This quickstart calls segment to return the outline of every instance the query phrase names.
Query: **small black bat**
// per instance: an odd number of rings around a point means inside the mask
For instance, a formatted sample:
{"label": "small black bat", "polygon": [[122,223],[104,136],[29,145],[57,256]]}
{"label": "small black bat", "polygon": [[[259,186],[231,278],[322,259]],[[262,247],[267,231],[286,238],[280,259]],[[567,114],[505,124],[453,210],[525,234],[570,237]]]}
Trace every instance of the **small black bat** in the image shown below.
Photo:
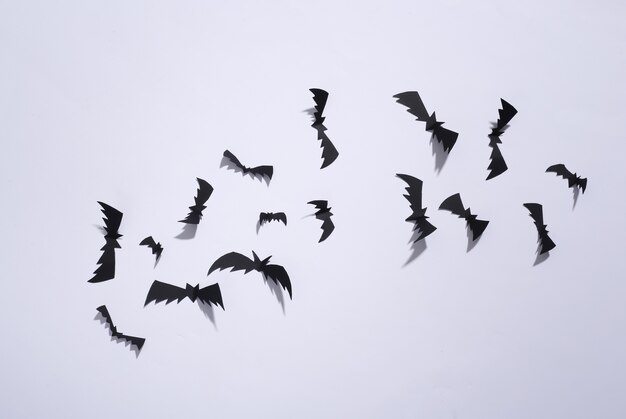
{"label": "small black bat", "polygon": [[323,115],[324,110],[328,97],[328,92],[317,88],[310,88],[310,92],[314,94],[313,98],[315,102],[314,122],[311,126],[317,131],[317,139],[321,141],[322,155],[323,162],[321,168],[322,169],[328,166],[335,161],[339,154],[334,145],[328,137],[325,132],[327,129],[323,124],[325,118]]}
{"label": "small black bat", "polygon": [[153,301],[157,304],[162,301],[166,301],[166,305],[175,300],[179,303],[184,299],[189,298],[193,303],[197,300],[205,304],[219,306],[224,310],[221,292],[218,282],[200,289],[199,285],[194,286],[188,284],[183,288],[155,280],[150,288],[145,302],[144,307]]}
{"label": "small black bat", "polygon": [[152,251],[153,252],[151,253],[156,255],[156,260],[157,262],[160,258],[163,249],[160,243],[155,242],[155,241],[152,236],[148,236],[140,242],[140,245],[144,245],[149,247]]}
{"label": "small black bat", "polygon": [[229,161],[237,168],[241,170],[244,176],[249,174],[253,177],[267,178],[271,180],[273,173],[273,166],[266,165],[254,167],[249,167],[245,166],[240,162],[238,158],[233,155],[229,150],[225,150],[222,156]]}
{"label": "small black bat", "polygon": [[417,91],[407,91],[393,96],[400,104],[408,108],[407,112],[411,113],[412,115],[416,116],[417,121],[426,122],[426,131],[431,133],[433,138],[435,138],[443,147],[444,151],[449,153],[455,144],[459,134],[455,132],[442,127],[444,123],[437,121],[435,112],[429,115]]}
{"label": "small black bat", "polygon": [[196,195],[195,199],[195,204],[189,207],[190,211],[185,219],[178,221],[180,222],[190,224],[199,224],[202,217],[202,211],[206,208],[205,204],[211,195],[214,189],[208,182],[200,178],[196,178],[199,185]]}
{"label": "small black bat", "polygon": [[489,145],[492,149],[490,157],[491,162],[488,167],[490,172],[486,180],[493,178],[505,172],[508,168],[500,151],[498,144],[501,144],[500,136],[506,131],[508,124],[517,113],[517,111],[513,106],[503,99],[501,99],[502,109],[498,109],[499,117],[497,122],[488,136],[490,140]]}
{"label": "small black bat", "polygon": [[307,203],[313,205],[314,205],[317,210],[315,214],[316,219],[323,221],[321,227],[323,231],[318,243],[323,241],[328,238],[333,231],[335,227],[331,219],[332,213],[327,201],[325,200],[314,200]]}
{"label": "small black bat", "polygon": [[244,270],[244,275],[253,270],[262,273],[265,278],[269,278],[277,285],[279,285],[288,292],[290,299],[292,298],[292,288],[290,279],[284,267],[274,264],[269,264],[270,256],[262,260],[257,255],[253,250],[253,260],[246,256],[236,252],[230,252],[220,257],[213,263],[208,272],[207,275],[218,269],[223,270],[231,268],[231,272],[235,271]]}
{"label": "small black bat", "polygon": [[123,214],[116,209],[102,202],[98,201],[102,209],[104,216],[103,220],[105,224],[105,244],[100,250],[103,252],[97,263],[100,265],[94,272],[94,276],[87,282],[96,283],[106,281],[114,278],[115,274],[115,248],[121,248],[117,239],[123,236],[118,233]]}
{"label": "small black bat", "polygon": [[547,168],[545,172],[552,172],[559,176],[561,176],[568,181],[568,187],[573,188],[580,187],[584,194],[587,184],[587,178],[583,178],[579,176],[575,173],[570,172],[565,166],[564,164],[556,164]]}
{"label": "small black bat", "polygon": [[489,221],[481,220],[477,219],[477,215],[471,214],[469,206],[466,210],[464,207],[459,193],[456,193],[445,199],[441,204],[439,208],[441,210],[447,210],[461,218],[465,219],[469,228],[472,232],[472,240],[475,241],[481,236],[489,223]]}
{"label": "small black bat", "polygon": [[98,306],[97,310],[105,321],[109,328],[111,332],[111,336],[114,338],[124,340],[137,347],[140,352],[145,342],[145,338],[136,337],[128,335],[123,334],[120,332],[118,332],[108,311],[105,305],[103,305],[99,307]]}
{"label": "small black bat", "polygon": [[414,243],[426,237],[438,229],[426,220],[430,217],[425,216],[426,208],[422,208],[422,187],[423,183],[421,180],[409,175],[403,174],[396,174],[396,176],[400,178],[409,185],[405,188],[408,193],[403,196],[409,201],[412,213],[405,221],[414,223],[413,231],[420,229],[419,230],[419,235],[414,241]]}
{"label": "small black bat", "polygon": [[540,247],[541,248],[540,255],[550,251],[557,246],[555,244],[548,235],[547,225],[544,224],[543,216],[542,205],[535,203],[525,203],[524,206],[529,210],[531,218],[533,219],[538,232]]}
{"label": "small black bat", "polygon": [[274,221],[278,221],[283,222],[286,227],[287,223],[287,218],[285,213],[283,212],[274,213],[270,212],[266,213],[267,212],[261,212],[259,216],[259,225],[263,225],[264,223]]}

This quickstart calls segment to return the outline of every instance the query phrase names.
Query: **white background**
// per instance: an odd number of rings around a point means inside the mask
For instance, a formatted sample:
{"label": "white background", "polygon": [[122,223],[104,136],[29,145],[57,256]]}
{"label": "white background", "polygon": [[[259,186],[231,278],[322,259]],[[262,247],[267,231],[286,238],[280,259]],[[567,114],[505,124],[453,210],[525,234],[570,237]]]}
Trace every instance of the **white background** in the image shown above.
{"label": "white background", "polygon": [[[0,417],[33,417],[401,418],[623,418],[626,413],[626,286],[624,282],[625,98],[624,4],[616,1],[449,1],[337,2],[320,0],[311,2],[0,1],[0,190],[2,194],[0,272],[2,355],[0,359]],[[205,273],[216,257],[233,250],[250,255],[252,249],[286,267],[293,282],[293,299],[283,308],[257,273]],[[406,90],[419,90],[427,108],[461,135],[440,174],[436,174],[428,133],[391,96]],[[143,306],[149,285],[156,279],[179,285],[220,283],[227,311],[214,310],[214,323],[192,302]],[[398,172],[424,180],[424,203],[437,230],[427,240],[427,249],[409,265],[411,225],[403,220],[411,213]],[[104,243],[98,199],[124,212],[115,280],[99,284],[88,284]],[[501,96],[518,109],[501,147],[510,171],[486,183],[490,123],[496,120]],[[341,153],[334,165],[319,171],[321,151],[306,110],[312,107],[311,86],[330,91],[326,114],[327,133]],[[437,209],[442,200],[457,191],[476,214],[492,222],[478,244],[468,253],[464,221]],[[216,187],[194,240],[175,240],[196,190],[196,176]],[[534,267],[537,234],[522,202],[542,202],[549,231],[557,246],[548,259]],[[276,172],[270,187],[220,167],[221,154],[228,148],[247,165],[273,164]],[[112,342],[105,327],[93,319],[100,304],[106,304],[120,331],[148,339],[138,357],[121,343]],[[566,181],[543,171],[559,162],[589,178],[588,189],[575,206]],[[312,199],[329,199],[337,228],[328,240],[318,245],[321,222],[310,217]],[[255,231],[259,211],[282,211],[288,213],[288,227],[273,223]],[[157,268],[150,251],[137,243],[150,234],[165,246]]]}

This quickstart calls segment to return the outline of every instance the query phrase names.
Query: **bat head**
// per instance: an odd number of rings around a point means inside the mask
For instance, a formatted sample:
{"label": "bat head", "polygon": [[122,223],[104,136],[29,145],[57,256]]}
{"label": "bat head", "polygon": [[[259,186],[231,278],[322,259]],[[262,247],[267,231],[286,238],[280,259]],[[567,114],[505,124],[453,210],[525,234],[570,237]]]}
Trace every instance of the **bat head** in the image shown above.
{"label": "bat head", "polygon": [[194,287],[187,283],[185,288],[186,292],[186,296],[193,302],[195,302],[198,296],[199,290],[199,284]]}
{"label": "bat head", "polygon": [[436,113],[434,112],[427,118],[426,123],[426,131],[431,131],[438,127],[442,126],[444,122],[438,122],[436,119]]}
{"label": "bat head", "polygon": [[268,263],[272,256],[268,256],[268,257],[262,260],[259,258],[257,254],[253,251],[252,250],[253,255],[253,259],[254,267],[255,270],[259,270],[263,267],[267,266]]}

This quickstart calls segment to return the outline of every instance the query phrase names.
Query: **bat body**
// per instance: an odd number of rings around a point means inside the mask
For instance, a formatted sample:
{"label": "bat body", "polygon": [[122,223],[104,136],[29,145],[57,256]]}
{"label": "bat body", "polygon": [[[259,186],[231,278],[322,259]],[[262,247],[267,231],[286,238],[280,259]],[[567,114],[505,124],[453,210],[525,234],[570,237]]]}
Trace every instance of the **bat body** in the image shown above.
{"label": "bat body", "polygon": [[573,188],[580,187],[584,194],[587,184],[587,178],[583,178],[579,176],[575,173],[570,172],[565,166],[564,164],[556,164],[547,168],[545,172],[554,172],[557,176],[561,176],[568,181],[568,187]]}
{"label": "bat body", "polygon": [[408,108],[407,112],[408,112],[415,116],[417,121],[426,122],[426,131],[431,133],[432,137],[436,139],[443,147],[444,151],[449,153],[455,144],[458,137],[458,133],[447,129],[442,126],[444,122],[437,121],[435,112],[429,114],[424,105],[417,91],[407,91],[393,96],[400,104]]}
{"label": "bat body", "polygon": [[152,254],[156,255],[156,261],[158,261],[159,260],[162,253],[163,249],[160,243],[155,242],[155,241],[152,236],[148,236],[140,242],[140,245],[144,245],[149,247],[152,251]]}
{"label": "bat body", "polygon": [[498,109],[499,117],[496,123],[488,137],[490,141],[488,146],[492,148],[490,158],[490,162],[488,169],[490,172],[486,180],[491,179],[505,172],[508,168],[499,149],[499,144],[501,144],[500,136],[506,131],[508,124],[517,113],[517,110],[505,100],[501,98],[502,109]]}
{"label": "bat body", "polygon": [[175,300],[179,303],[184,299],[189,298],[193,303],[197,300],[207,305],[211,304],[219,306],[224,309],[220,287],[218,283],[201,288],[197,284],[195,287],[188,284],[183,288],[155,280],[150,288],[145,302],[144,307],[153,301],[157,304],[162,301],[166,301],[166,305]]}
{"label": "bat body", "polygon": [[240,162],[238,158],[233,155],[229,150],[223,152],[223,156],[227,159],[237,168],[241,170],[244,176],[249,174],[253,177],[260,176],[258,177],[264,178],[266,177],[271,180],[273,173],[273,166],[266,165],[254,167],[249,167],[245,166]]}
{"label": "bat body", "polygon": [[115,274],[115,248],[121,248],[117,239],[123,236],[118,233],[123,214],[116,209],[102,202],[98,201],[102,209],[104,216],[103,220],[105,224],[105,244],[100,250],[103,252],[97,263],[100,265],[94,272],[94,276],[87,282],[96,283],[106,281],[114,278]]}
{"label": "bat body", "polygon": [[292,298],[292,288],[290,279],[284,267],[273,264],[269,264],[270,256],[262,260],[257,255],[253,250],[253,260],[246,256],[236,252],[230,252],[220,257],[213,263],[208,272],[207,275],[218,269],[221,271],[230,268],[230,272],[243,270],[245,275],[253,270],[263,274],[267,278],[271,279],[275,284],[279,285],[288,292],[290,299]]}
{"label": "bat body", "polygon": [[286,227],[287,224],[287,218],[285,213],[283,212],[274,213],[270,212],[266,213],[267,212],[261,212],[259,216],[259,225],[262,225],[261,226],[267,222],[275,221],[279,222],[283,222]]}
{"label": "bat body", "polygon": [[145,338],[136,337],[128,335],[118,332],[108,311],[105,305],[103,305],[99,307],[98,306],[97,310],[105,321],[109,328],[111,332],[111,337],[118,339],[122,339],[137,347],[140,352],[145,342]]}
{"label": "bat body", "polygon": [[477,215],[471,214],[470,208],[465,209],[464,207],[459,193],[452,195],[444,200],[439,207],[440,210],[447,210],[461,218],[465,219],[468,226],[472,233],[472,240],[475,241],[481,236],[489,223],[489,221],[481,220],[477,219]]}
{"label": "bat body", "polygon": [[328,238],[333,231],[335,227],[331,219],[332,213],[327,201],[325,200],[314,200],[307,203],[313,205],[314,205],[317,210],[315,214],[316,219],[322,220],[322,225],[321,227],[323,231],[318,243],[323,241]]}
{"label": "bat body", "polygon": [[408,193],[403,196],[409,201],[411,210],[414,212],[405,220],[414,224],[413,232],[414,231],[419,229],[419,235],[414,241],[414,243],[426,237],[436,230],[436,227],[431,224],[427,219],[430,218],[425,215],[426,209],[422,207],[422,181],[412,176],[404,174],[395,174],[409,185],[405,188]]}
{"label": "bat body", "polygon": [[317,132],[317,139],[321,141],[322,155],[323,162],[321,168],[322,169],[330,165],[335,161],[339,154],[334,145],[328,137],[325,132],[327,129],[324,125],[325,118],[323,115],[324,110],[328,97],[328,92],[317,88],[312,88],[309,90],[313,93],[313,97],[315,104],[314,121],[312,126]]}
{"label": "bat body", "polygon": [[196,178],[199,185],[194,201],[195,201],[194,205],[189,207],[190,211],[185,219],[178,221],[187,224],[199,224],[202,217],[202,211],[206,208],[205,204],[211,195],[214,189],[208,182],[200,178]]}
{"label": "bat body", "polygon": [[530,211],[530,215],[533,220],[538,232],[540,247],[541,248],[540,255],[550,251],[557,246],[555,244],[548,235],[547,225],[544,224],[543,216],[542,205],[535,203],[526,203],[522,205]]}

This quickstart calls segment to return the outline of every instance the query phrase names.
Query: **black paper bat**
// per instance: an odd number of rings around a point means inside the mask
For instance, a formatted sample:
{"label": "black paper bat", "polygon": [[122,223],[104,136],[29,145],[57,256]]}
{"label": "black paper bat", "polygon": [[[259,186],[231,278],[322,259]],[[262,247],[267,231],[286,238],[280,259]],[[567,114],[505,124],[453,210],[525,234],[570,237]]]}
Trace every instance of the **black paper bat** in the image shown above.
{"label": "black paper bat", "polygon": [[525,203],[524,206],[529,210],[531,218],[533,219],[538,232],[540,246],[541,248],[540,255],[550,251],[557,245],[553,242],[548,235],[547,225],[544,224],[543,216],[542,205],[535,203]]}
{"label": "black paper bat", "polygon": [[491,162],[488,167],[490,172],[486,180],[493,178],[505,172],[508,168],[504,160],[498,145],[501,144],[500,136],[506,131],[508,124],[517,113],[517,110],[505,100],[501,98],[502,109],[498,109],[499,117],[496,123],[488,137],[490,140],[489,146],[492,150],[490,157]]}
{"label": "black paper bat", "polygon": [[337,150],[325,132],[327,129],[323,124],[325,118],[323,115],[324,110],[328,97],[328,92],[317,88],[311,88],[310,91],[314,94],[313,98],[315,102],[314,122],[313,122],[312,127],[316,129],[317,133],[317,139],[321,141],[322,155],[323,162],[321,168],[322,169],[328,166],[335,161],[339,154]]}
{"label": "black paper bat", "polygon": [[444,151],[449,153],[455,144],[459,134],[455,132],[442,127],[444,123],[437,121],[435,112],[429,115],[417,91],[407,91],[393,96],[400,104],[408,108],[407,112],[411,113],[412,115],[416,116],[417,121],[426,122],[426,131],[431,133],[433,138],[436,138],[439,143],[442,144]]}
{"label": "black paper bat", "polygon": [[145,338],[136,337],[128,335],[118,332],[108,311],[105,305],[103,305],[99,307],[98,306],[97,310],[105,321],[111,331],[111,335],[113,338],[120,339],[124,340],[137,347],[140,352],[145,342]]}
{"label": "black paper bat", "polygon": [[160,243],[155,242],[155,241],[152,236],[148,236],[140,242],[140,245],[144,245],[149,247],[152,251],[153,252],[151,253],[156,255],[156,260],[157,262],[160,258],[163,249]]}
{"label": "black paper bat", "polygon": [[409,201],[412,213],[405,221],[414,223],[413,231],[420,229],[419,230],[420,234],[414,241],[414,243],[426,237],[436,230],[436,227],[426,220],[430,217],[425,216],[426,208],[422,208],[422,181],[412,176],[404,174],[396,174],[396,176],[400,178],[409,185],[405,188],[408,193],[403,196]]}
{"label": "black paper bat", "polygon": [[587,184],[587,178],[583,178],[579,176],[575,173],[570,172],[565,166],[564,164],[556,164],[547,168],[545,172],[552,172],[559,176],[561,176],[568,181],[568,187],[572,188],[579,187],[581,188],[584,194]]}
{"label": "black paper bat", "polygon": [[98,201],[102,209],[104,216],[103,220],[105,224],[105,244],[100,250],[103,252],[97,263],[100,265],[94,272],[94,276],[87,282],[96,283],[106,281],[114,278],[115,274],[115,248],[121,248],[117,240],[123,236],[118,233],[123,214],[116,209],[102,202]]}
{"label": "black paper bat", "polygon": [[206,208],[205,204],[211,195],[214,189],[208,182],[200,178],[196,178],[200,188],[197,189],[196,197],[194,198],[195,204],[189,207],[190,211],[185,219],[178,221],[180,222],[190,224],[199,224],[202,217],[202,211]]}
{"label": "black paper bat", "polygon": [[267,212],[261,212],[259,216],[259,225],[262,225],[267,222],[276,221],[280,221],[287,225],[287,218],[285,213],[283,212],[274,213],[270,212],[266,213]]}
{"label": "black paper bat", "polygon": [[290,279],[284,267],[274,264],[269,264],[270,256],[262,260],[257,255],[253,250],[253,260],[246,256],[236,252],[230,252],[220,257],[213,263],[208,272],[207,275],[218,269],[223,270],[231,268],[230,272],[244,270],[244,275],[253,270],[257,271],[263,274],[265,278],[269,278],[277,285],[279,285],[288,292],[290,299],[292,298],[292,288]]}
{"label": "black paper bat", "polygon": [[477,219],[477,215],[471,214],[470,208],[465,209],[464,207],[459,193],[456,193],[445,199],[441,204],[439,208],[441,210],[447,210],[461,218],[465,219],[469,228],[472,232],[472,240],[475,241],[481,236],[489,223],[489,221],[481,220]]}
{"label": "black paper bat", "polygon": [[327,201],[325,200],[314,200],[307,203],[313,205],[314,205],[317,210],[315,214],[316,219],[323,221],[321,227],[323,231],[318,243],[323,241],[328,238],[333,231],[335,227],[331,219],[332,213]]}
{"label": "black paper bat", "polygon": [[240,162],[238,158],[233,155],[229,150],[224,150],[223,156],[227,159],[237,168],[241,170],[244,176],[249,174],[253,177],[257,177],[257,176],[262,178],[266,177],[271,180],[273,173],[273,166],[266,165],[253,167],[249,167],[245,166]]}
{"label": "black paper bat", "polygon": [[155,280],[150,288],[145,302],[144,307],[153,301],[157,304],[162,301],[166,300],[166,305],[175,300],[179,303],[184,299],[189,298],[193,303],[197,300],[205,304],[219,306],[224,310],[221,292],[218,282],[200,289],[199,285],[194,286],[188,284],[183,288]]}

